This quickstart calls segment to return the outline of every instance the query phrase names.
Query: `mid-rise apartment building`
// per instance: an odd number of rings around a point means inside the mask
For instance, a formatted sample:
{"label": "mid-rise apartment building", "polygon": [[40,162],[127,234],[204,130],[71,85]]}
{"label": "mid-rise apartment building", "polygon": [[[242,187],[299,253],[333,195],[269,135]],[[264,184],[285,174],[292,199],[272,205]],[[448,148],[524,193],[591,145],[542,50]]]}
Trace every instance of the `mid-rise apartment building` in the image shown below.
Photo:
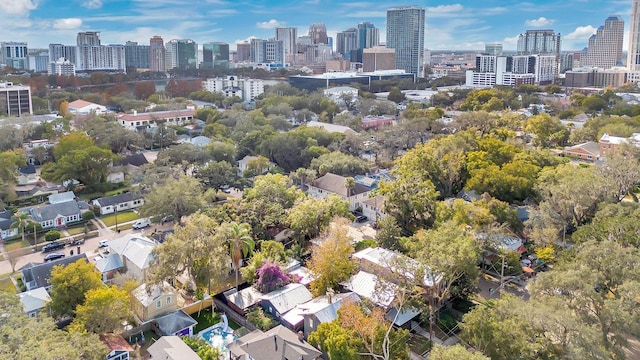
{"label": "mid-rise apartment building", "polygon": [[203,88],[207,91],[221,93],[228,97],[238,96],[244,101],[248,102],[254,100],[264,92],[264,82],[259,79],[250,79],[240,78],[236,76],[228,76],[223,78],[210,78],[203,81]]}
{"label": "mid-rise apartment building", "polygon": [[33,114],[32,101],[30,88],[29,86],[15,85],[11,82],[0,82],[0,115],[16,116],[31,115]]}

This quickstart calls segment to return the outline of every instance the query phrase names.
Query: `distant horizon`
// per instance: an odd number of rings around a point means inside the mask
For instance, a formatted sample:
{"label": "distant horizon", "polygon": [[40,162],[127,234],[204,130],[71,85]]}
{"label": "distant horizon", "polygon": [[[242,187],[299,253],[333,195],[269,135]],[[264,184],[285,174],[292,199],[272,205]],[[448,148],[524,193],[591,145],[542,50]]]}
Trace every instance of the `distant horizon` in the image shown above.
{"label": "distant horizon", "polygon": [[[305,35],[311,23],[325,23],[329,37],[336,38],[336,34],[365,21],[372,22],[380,31],[380,41],[386,41],[386,9],[400,5],[392,1],[305,0],[295,1],[258,0],[250,2],[233,2],[225,0],[205,0],[201,3],[185,5],[184,0],[72,0],[62,4],[49,0],[0,0],[0,20],[4,24],[0,42],[19,41],[27,42],[29,48],[47,48],[50,43],[75,45],[77,33],[83,31],[100,31],[102,44],[124,44],[127,40],[147,45],[152,36],[159,35],[166,41],[173,39],[191,39],[199,44],[218,41],[229,43],[231,49],[235,49],[237,43],[254,37],[267,39],[274,36],[276,27],[298,27],[298,36]],[[506,52],[515,50],[518,35],[532,29],[549,29],[562,34],[562,51],[579,51],[587,46],[588,39],[609,15],[621,15],[625,22],[625,39],[623,47],[627,51],[630,12],[633,0],[607,2],[591,0],[539,0],[535,2],[507,2],[496,0],[485,0],[480,5],[477,1],[461,0],[450,2],[439,0],[417,0],[405,4],[426,7],[425,48],[434,51],[472,51],[483,50],[486,43],[502,43]]]}

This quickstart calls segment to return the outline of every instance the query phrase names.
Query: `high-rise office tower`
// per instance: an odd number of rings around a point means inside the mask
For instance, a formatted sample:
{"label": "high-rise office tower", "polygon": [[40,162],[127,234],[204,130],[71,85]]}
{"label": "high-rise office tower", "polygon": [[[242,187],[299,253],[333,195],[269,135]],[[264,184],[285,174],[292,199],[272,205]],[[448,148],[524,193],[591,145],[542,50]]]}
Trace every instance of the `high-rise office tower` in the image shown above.
{"label": "high-rise office tower", "polygon": [[99,36],[100,32],[94,31],[89,31],[85,32],[79,32],[77,35],[77,45],[80,46],[84,45],[93,46],[100,46],[101,44]]}
{"label": "high-rise office tower", "polygon": [[490,55],[502,55],[503,51],[503,45],[499,43],[488,43],[486,44],[485,45],[485,53],[489,54]]}
{"label": "high-rise office tower", "polygon": [[251,39],[250,48],[250,61],[256,63],[280,63],[284,62],[283,41],[272,39],[267,40],[263,39]]}
{"label": "high-rise office tower", "polygon": [[61,58],[67,60],[74,65],[77,64],[77,47],[72,45],[54,44],[49,44],[49,56],[50,62],[54,62]]}
{"label": "high-rise office tower", "polygon": [[312,44],[329,44],[326,27],[324,23],[318,23],[316,24],[311,24],[309,30],[308,34],[311,39]]}
{"label": "high-rise office tower", "polygon": [[236,44],[237,49],[237,53],[236,58],[238,62],[241,62],[250,61],[251,57],[251,45],[249,42],[245,41],[245,42]]}
{"label": "high-rise office tower", "polygon": [[275,39],[283,42],[284,49],[285,55],[293,54],[297,52],[296,44],[297,40],[297,28],[293,27],[279,27],[275,29]]}
{"label": "high-rise office tower", "polygon": [[129,41],[125,43],[125,63],[127,68],[144,69],[149,69],[150,67],[149,54],[150,56],[150,45],[140,45],[136,42]]}
{"label": "high-rise office tower", "polygon": [[48,49],[29,49],[28,54],[29,69],[39,73],[43,73],[48,71],[50,62]]}
{"label": "high-rise office tower", "polygon": [[627,62],[627,66],[630,71],[635,72],[640,72],[640,0],[633,0],[630,21],[629,45]]}
{"label": "high-rise office tower", "polygon": [[358,30],[355,28],[351,28],[337,34],[336,40],[336,52],[343,55],[344,59],[350,59],[350,51],[358,49]]}
{"label": "high-rise office tower", "polygon": [[229,67],[229,44],[222,42],[212,42],[208,43],[203,43],[203,50],[201,68],[208,69],[225,69]]}
{"label": "high-rise office tower", "polygon": [[197,69],[197,43],[189,39],[172,39],[166,45],[166,58],[168,61],[167,66],[167,70],[176,68],[181,69]]}
{"label": "high-rise office tower", "polygon": [[387,26],[386,47],[395,49],[396,65],[396,69],[404,69],[407,73],[412,73],[418,76],[422,76],[424,49],[425,23],[425,9],[417,6],[405,6],[403,7],[394,7],[387,10]]}
{"label": "high-rise office tower", "polygon": [[517,51],[519,55],[548,54],[560,55],[561,39],[561,35],[551,30],[528,30],[523,34],[519,34],[517,42]]}
{"label": "high-rise office tower", "polygon": [[374,26],[371,22],[364,22],[358,24],[358,48],[362,49],[374,47],[379,45],[379,29]]}
{"label": "high-rise office tower", "polygon": [[380,46],[375,47],[363,49],[362,70],[365,72],[371,72],[379,70],[388,70],[395,69],[395,51],[396,50]]}
{"label": "high-rise office tower", "polygon": [[15,69],[24,70],[28,69],[28,51],[26,42],[1,42],[0,47],[2,52],[0,58],[0,62]]}
{"label": "high-rise office tower", "polygon": [[163,38],[157,35],[150,38],[149,55],[149,60],[150,70],[154,72],[162,72],[166,71],[165,60],[165,50]]}
{"label": "high-rise office tower", "polygon": [[604,69],[608,69],[613,67],[622,65],[622,54],[624,31],[624,22],[620,16],[616,15],[611,15],[605,20],[604,25],[599,27],[596,33],[589,38],[588,42],[588,46],[586,51],[581,58],[581,66],[596,67]]}

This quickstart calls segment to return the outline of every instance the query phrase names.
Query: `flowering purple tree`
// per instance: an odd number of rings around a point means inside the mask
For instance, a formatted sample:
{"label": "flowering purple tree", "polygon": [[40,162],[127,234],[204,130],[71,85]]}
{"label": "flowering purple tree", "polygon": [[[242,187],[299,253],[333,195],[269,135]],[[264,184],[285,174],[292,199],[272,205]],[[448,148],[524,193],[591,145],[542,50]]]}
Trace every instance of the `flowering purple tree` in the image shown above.
{"label": "flowering purple tree", "polygon": [[295,275],[291,275],[284,272],[278,264],[267,260],[258,270],[258,279],[256,285],[259,291],[266,293],[276,290],[291,283],[300,281],[299,277]]}

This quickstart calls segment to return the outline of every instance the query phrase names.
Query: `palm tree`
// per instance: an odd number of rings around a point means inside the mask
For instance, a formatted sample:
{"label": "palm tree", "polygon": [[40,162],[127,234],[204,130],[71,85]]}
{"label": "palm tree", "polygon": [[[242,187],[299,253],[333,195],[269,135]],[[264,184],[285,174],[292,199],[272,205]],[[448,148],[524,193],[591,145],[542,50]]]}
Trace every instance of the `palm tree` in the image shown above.
{"label": "palm tree", "polygon": [[24,230],[29,221],[30,217],[29,213],[23,212],[16,212],[12,218],[11,217],[12,222],[11,227],[15,228],[16,227],[21,231],[22,235],[22,240],[24,243]]}
{"label": "palm tree", "polygon": [[250,254],[254,249],[255,243],[250,234],[251,228],[248,223],[243,223],[239,224],[235,222],[232,222],[224,226],[224,235],[226,240],[229,244],[229,250],[232,260],[234,268],[236,281],[236,291],[238,288],[238,276],[240,268],[242,264],[242,259]]}
{"label": "palm tree", "polygon": [[345,180],[345,187],[347,190],[347,197],[351,197],[353,189],[355,188],[355,179],[352,177],[347,177]]}

